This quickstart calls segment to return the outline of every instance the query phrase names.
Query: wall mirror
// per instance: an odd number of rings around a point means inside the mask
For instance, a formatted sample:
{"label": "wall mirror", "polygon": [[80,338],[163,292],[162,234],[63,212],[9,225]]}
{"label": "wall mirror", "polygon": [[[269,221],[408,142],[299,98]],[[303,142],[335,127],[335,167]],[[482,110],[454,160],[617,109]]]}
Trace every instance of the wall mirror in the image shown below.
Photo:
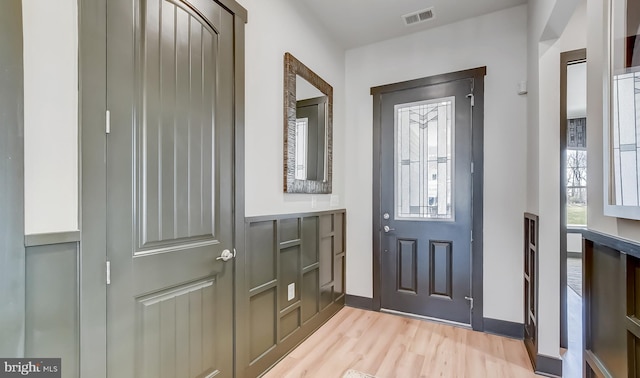
{"label": "wall mirror", "polygon": [[640,0],[609,0],[608,29],[608,42],[607,79],[605,83],[604,130],[604,193],[605,215],[633,219],[640,219]]}
{"label": "wall mirror", "polygon": [[299,61],[289,53],[285,53],[284,60],[284,192],[291,193],[332,193],[332,127],[333,89],[330,85],[310,69]]}

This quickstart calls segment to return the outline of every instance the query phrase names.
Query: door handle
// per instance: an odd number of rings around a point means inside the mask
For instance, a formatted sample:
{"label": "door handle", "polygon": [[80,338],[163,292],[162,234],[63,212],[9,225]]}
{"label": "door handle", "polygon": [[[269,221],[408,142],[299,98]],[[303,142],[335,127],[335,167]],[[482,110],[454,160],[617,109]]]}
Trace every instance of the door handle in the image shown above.
{"label": "door handle", "polygon": [[391,231],[395,231],[395,229],[393,228],[391,228],[387,225],[386,224],[383,228],[384,232],[387,233]]}
{"label": "door handle", "polygon": [[224,250],[223,250],[220,256],[215,259],[217,260],[221,260],[224,262],[225,262],[235,257],[235,248],[233,254],[230,250],[226,249]]}

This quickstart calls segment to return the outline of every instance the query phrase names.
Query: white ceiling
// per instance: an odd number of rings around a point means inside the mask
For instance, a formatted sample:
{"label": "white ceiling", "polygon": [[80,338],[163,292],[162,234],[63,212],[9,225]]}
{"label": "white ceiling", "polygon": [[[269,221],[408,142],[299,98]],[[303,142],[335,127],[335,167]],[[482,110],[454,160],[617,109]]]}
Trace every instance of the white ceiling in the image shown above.
{"label": "white ceiling", "polygon": [[[351,48],[412,33],[519,5],[525,4],[528,0],[292,0],[305,4],[311,12],[336,40],[346,48]],[[402,15],[433,7],[434,19],[406,27]]]}

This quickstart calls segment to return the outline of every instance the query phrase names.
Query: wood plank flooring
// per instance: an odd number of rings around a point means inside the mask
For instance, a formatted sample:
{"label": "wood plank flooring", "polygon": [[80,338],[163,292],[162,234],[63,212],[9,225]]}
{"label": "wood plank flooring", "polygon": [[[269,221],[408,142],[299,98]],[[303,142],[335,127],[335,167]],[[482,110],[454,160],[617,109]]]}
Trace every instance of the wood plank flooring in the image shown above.
{"label": "wood plank flooring", "polygon": [[513,378],[538,377],[533,371],[522,341],[500,337],[442,324],[381,313],[345,307],[308,339],[299,346],[266,374],[264,378],[295,378],[299,377],[340,378],[349,368],[381,378],[446,377],[470,377]]}

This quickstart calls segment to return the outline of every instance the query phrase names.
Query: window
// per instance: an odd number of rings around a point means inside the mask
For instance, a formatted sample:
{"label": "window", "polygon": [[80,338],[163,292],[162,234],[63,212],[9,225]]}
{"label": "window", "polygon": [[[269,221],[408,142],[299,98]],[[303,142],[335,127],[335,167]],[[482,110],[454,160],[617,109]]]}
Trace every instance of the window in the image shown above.
{"label": "window", "polygon": [[567,195],[567,225],[586,225],[587,221],[587,162],[586,139],[586,118],[568,119],[567,130],[567,154],[566,173],[567,181],[566,185]]}

